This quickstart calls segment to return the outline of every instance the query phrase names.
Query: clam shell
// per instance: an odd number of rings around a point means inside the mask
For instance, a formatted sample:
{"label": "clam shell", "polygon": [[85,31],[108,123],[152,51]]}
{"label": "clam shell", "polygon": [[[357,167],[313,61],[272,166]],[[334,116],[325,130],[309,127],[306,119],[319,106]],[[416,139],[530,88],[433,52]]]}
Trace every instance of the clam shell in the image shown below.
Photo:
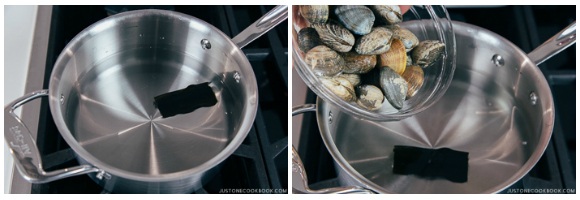
{"label": "clam shell", "polygon": [[405,48],[403,44],[400,40],[394,38],[391,42],[391,46],[389,50],[388,51],[384,53],[379,55],[379,63],[382,67],[386,66],[394,70],[396,73],[401,74],[405,71],[405,69],[407,62],[407,57]]}
{"label": "clam shell", "polygon": [[346,79],[355,87],[359,85],[360,85],[361,81],[360,75],[356,74],[348,74],[344,73],[336,76],[337,77],[343,78]]}
{"label": "clam shell", "polygon": [[377,17],[381,21],[388,24],[396,24],[401,22],[402,20],[402,13],[399,6],[397,5],[374,5],[369,7],[371,8],[371,9]]}
{"label": "clam shell", "polygon": [[412,58],[414,62],[415,65],[418,65],[424,68],[428,67],[429,66],[435,62],[442,55],[444,50],[445,50],[445,44],[437,40],[424,40],[419,43],[418,46],[413,49],[412,54]]}
{"label": "clam shell", "polygon": [[407,66],[412,65],[413,61],[412,63],[412,59],[410,55],[411,54],[407,54],[407,60],[406,64]]}
{"label": "clam shell", "polygon": [[363,36],[356,41],[355,47],[355,51],[360,54],[367,55],[372,55],[381,54],[387,52],[390,48],[390,40],[393,35],[392,31],[384,27],[377,27],[372,29],[372,31],[368,34]]}
{"label": "clam shell", "polygon": [[382,104],[384,100],[384,96],[382,92],[378,87],[371,85],[363,85],[357,88],[358,93],[357,104],[365,109],[373,111],[373,110],[377,110],[382,107]]}
{"label": "clam shell", "polygon": [[347,52],[351,50],[354,44],[355,40],[354,36],[348,30],[341,26],[337,24],[329,23],[323,24],[317,23],[319,24],[312,24],[311,26],[316,29],[321,41],[329,47],[339,52]]}
{"label": "clam shell", "polygon": [[409,30],[405,28],[401,27],[397,25],[394,25],[389,27],[390,29],[393,33],[393,37],[402,41],[408,53],[410,51],[419,44],[419,39]]}
{"label": "clam shell", "polygon": [[311,23],[325,23],[328,19],[329,12],[329,8],[328,5],[302,5],[300,6],[299,7],[299,11],[302,16],[303,17]]}
{"label": "clam shell", "polygon": [[313,48],[305,54],[305,61],[311,68],[314,73],[319,76],[333,76],[337,74],[342,71],[344,65],[344,61],[338,53],[324,45],[320,45]]}
{"label": "clam shell", "polygon": [[377,61],[377,56],[375,55],[360,55],[354,52],[347,52],[341,54],[345,62],[344,68],[343,71],[345,73],[350,73],[361,74],[366,73],[373,69],[376,65]]}
{"label": "clam shell", "polygon": [[337,17],[342,24],[349,30],[358,35],[364,35],[370,32],[375,20],[373,13],[368,7],[359,5],[345,5],[343,6],[339,6],[334,10]]}
{"label": "clam shell", "polygon": [[408,87],[407,83],[403,77],[402,77],[390,68],[386,67],[381,67],[380,76],[380,85],[382,90],[385,95],[386,99],[389,101],[392,106],[398,109],[402,108],[407,93]]}
{"label": "clam shell", "polygon": [[308,27],[300,30],[298,34],[298,39],[299,47],[303,52],[307,52],[311,49],[323,43],[320,40],[319,36],[315,29],[310,27]]}
{"label": "clam shell", "polygon": [[346,101],[354,101],[356,98],[354,90],[354,86],[347,80],[343,78],[337,77],[320,77],[321,82],[330,90],[335,94],[342,99]]}
{"label": "clam shell", "polygon": [[409,65],[411,66],[407,66],[407,68],[403,74],[402,73],[402,77],[406,80],[408,85],[408,89],[406,97],[408,99],[414,96],[421,87],[423,85],[424,79],[424,73],[422,68],[416,65]]}

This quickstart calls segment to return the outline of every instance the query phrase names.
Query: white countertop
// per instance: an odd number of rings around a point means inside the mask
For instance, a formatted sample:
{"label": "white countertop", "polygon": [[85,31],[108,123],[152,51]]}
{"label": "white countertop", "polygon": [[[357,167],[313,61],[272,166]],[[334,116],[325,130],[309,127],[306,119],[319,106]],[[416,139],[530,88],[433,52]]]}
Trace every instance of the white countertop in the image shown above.
{"label": "white countertop", "polygon": [[[37,11],[37,6],[4,6],[4,60],[4,105],[23,95],[25,91],[25,82],[28,70],[29,63]],[[5,142],[4,145],[4,194],[10,193],[10,187],[13,170],[13,160]]]}

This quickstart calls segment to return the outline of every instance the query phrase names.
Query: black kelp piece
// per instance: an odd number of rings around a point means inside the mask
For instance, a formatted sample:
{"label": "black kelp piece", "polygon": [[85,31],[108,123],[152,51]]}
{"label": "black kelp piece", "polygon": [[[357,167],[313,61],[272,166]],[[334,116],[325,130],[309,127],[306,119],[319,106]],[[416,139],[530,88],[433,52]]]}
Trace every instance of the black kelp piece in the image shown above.
{"label": "black kelp piece", "polygon": [[197,109],[203,107],[210,107],[216,104],[217,102],[215,95],[208,82],[207,82],[196,85],[190,85],[183,89],[174,91],[167,93],[154,97],[154,103],[160,112],[163,118],[174,116],[180,114],[184,114],[192,112]]}
{"label": "black kelp piece", "polygon": [[423,178],[432,179],[442,178],[453,182],[462,183],[467,182],[468,168],[468,153],[447,148],[433,149],[428,149],[416,147],[395,145],[394,150],[394,158],[393,173],[403,175],[416,175]]}

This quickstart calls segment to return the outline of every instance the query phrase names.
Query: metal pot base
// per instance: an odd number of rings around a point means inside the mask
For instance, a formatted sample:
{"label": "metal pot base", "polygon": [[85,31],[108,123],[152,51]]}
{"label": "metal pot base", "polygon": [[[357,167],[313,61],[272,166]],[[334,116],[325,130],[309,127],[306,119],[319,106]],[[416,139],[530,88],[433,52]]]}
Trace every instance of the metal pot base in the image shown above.
{"label": "metal pot base", "polygon": [[[233,132],[233,123],[229,123],[228,113],[232,116],[233,99],[227,87],[223,87],[220,77],[198,61],[191,60],[185,65],[178,61],[179,57],[173,55],[185,55],[169,51],[152,50],[147,47],[123,52],[119,55],[121,62],[110,60],[100,64],[79,78],[79,86],[72,90],[63,100],[67,108],[66,123],[80,145],[93,156],[112,167],[147,176],[155,176],[190,169],[200,165],[214,157],[227,146],[229,133]],[[203,107],[187,114],[163,118],[153,103],[154,96],[184,88],[191,84],[196,84],[210,81],[219,103],[211,107]]]}
{"label": "metal pot base", "polygon": [[[485,89],[468,83],[465,75],[470,74],[472,80],[484,77],[475,77],[477,73],[469,73],[460,67],[456,71],[456,77],[441,100],[426,111],[414,117],[397,122],[388,122],[380,123],[353,119],[345,115],[336,116],[336,145],[342,155],[353,168],[366,178],[378,185],[394,193],[479,193],[482,189],[491,188],[504,182],[506,177],[514,175],[523,165],[532,151],[528,143],[522,139],[527,131],[527,126],[524,122],[525,117],[507,91],[501,91],[497,85],[487,84]],[[392,173],[394,145],[403,145],[427,148],[449,148],[460,151],[469,152],[468,182],[464,183],[456,183],[442,179],[431,180],[410,175],[398,175]],[[485,91],[493,90],[497,92],[498,96],[487,96]]]}

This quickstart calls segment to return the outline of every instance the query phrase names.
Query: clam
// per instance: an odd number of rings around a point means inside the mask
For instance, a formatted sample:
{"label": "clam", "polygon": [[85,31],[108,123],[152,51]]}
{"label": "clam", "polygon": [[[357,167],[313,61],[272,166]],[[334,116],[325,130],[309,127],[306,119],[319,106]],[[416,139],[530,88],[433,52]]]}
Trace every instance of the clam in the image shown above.
{"label": "clam", "polygon": [[300,30],[298,34],[298,39],[299,47],[303,52],[307,52],[311,49],[323,43],[320,40],[319,36],[315,29],[310,27],[308,27]]}
{"label": "clam", "polygon": [[397,39],[393,39],[391,42],[391,46],[389,50],[388,51],[384,53],[379,55],[379,65],[383,67],[387,66],[388,67],[393,69],[396,73],[401,74],[405,71],[405,69],[407,62],[406,60],[407,58],[405,47],[401,41]]}
{"label": "clam", "polygon": [[406,80],[408,85],[408,89],[406,97],[408,99],[414,96],[421,87],[423,83],[424,79],[424,73],[422,68],[416,65],[409,65],[411,66],[407,66],[407,68],[403,74],[401,76]]}
{"label": "clam", "polygon": [[394,26],[389,26],[390,29],[393,33],[393,37],[402,41],[408,53],[410,51],[419,44],[419,39],[409,30],[405,28],[401,27],[397,25],[392,25]]}
{"label": "clam", "polygon": [[413,49],[412,54],[412,58],[414,62],[415,65],[418,65],[424,68],[425,68],[429,66],[435,62],[442,54],[445,48],[445,44],[437,40],[424,40],[419,43],[418,46]]}
{"label": "clam", "polygon": [[372,5],[374,6],[370,6],[370,7],[375,14],[379,19],[380,20],[388,24],[396,24],[401,22],[402,20],[402,13],[399,6],[397,5]]}
{"label": "clam", "polygon": [[358,35],[364,35],[370,32],[375,20],[373,13],[368,7],[359,5],[345,5],[343,6],[338,6],[334,11],[337,17],[342,24],[349,30]]}
{"label": "clam", "polygon": [[323,45],[320,45],[313,48],[305,54],[305,61],[311,68],[314,73],[319,76],[333,76],[337,74],[342,71],[344,65],[344,61],[337,52]]}
{"label": "clam", "polygon": [[368,110],[377,110],[381,107],[384,100],[384,96],[380,89],[377,87],[373,85],[363,85],[357,88],[358,93],[357,104],[362,107]]}
{"label": "clam", "polygon": [[372,29],[372,31],[368,34],[363,36],[356,41],[355,47],[355,51],[360,54],[367,55],[373,55],[380,54],[384,53],[389,50],[391,37],[393,36],[393,32],[385,27],[377,27]]}
{"label": "clam", "polygon": [[299,11],[302,17],[303,17],[311,23],[325,23],[328,19],[329,12],[329,8],[328,5],[302,5],[300,6],[299,7]]}
{"label": "clam", "polygon": [[348,30],[338,24],[330,23],[323,24],[319,23],[310,25],[316,30],[316,31],[320,37],[320,40],[329,47],[339,52],[347,52],[351,50],[354,44],[355,40],[354,36]]}
{"label": "clam", "polygon": [[360,75],[356,74],[350,74],[344,73],[336,76],[337,77],[343,78],[346,79],[355,87],[359,85],[360,85],[361,81]]}
{"label": "clam", "polygon": [[347,80],[343,78],[339,77],[320,77],[321,82],[330,90],[335,94],[342,99],[346,101],[354,101],[356,97],[355,94],[354,90],[354,86]]}
{"label": "clam", "polygon": [[343,71],[344,73],[348,73],[363,74],[368,72],[374,68],[377,62],[377,56],[375,55],[360,55],[354,52],[347,52],[341,54],[342,58],[344,59],[345,63]]}
{"label": "clam", "polygon": [[408,87],[407,83],[403,77],[402,77],[390,68],[386,67],[381,67],[380,72],[380,85],[382,90],[385,95],[386,99],[389,101],[392,106],[398,109],[401,109],[407,94]]}

